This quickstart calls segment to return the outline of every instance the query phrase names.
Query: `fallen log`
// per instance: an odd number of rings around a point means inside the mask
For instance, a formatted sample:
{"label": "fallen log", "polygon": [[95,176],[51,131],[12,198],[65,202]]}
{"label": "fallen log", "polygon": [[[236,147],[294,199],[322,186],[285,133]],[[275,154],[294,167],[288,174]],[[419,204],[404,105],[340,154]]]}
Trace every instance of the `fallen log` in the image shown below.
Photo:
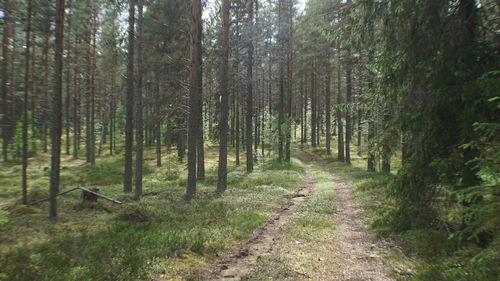
{"label": "fallen log", "polygon": [[[91,190],[84,187],[74,187],[74,188],[61,192],[55,195],[58,196],[63,195],[71,192],[77,190],[81,190],[88,193],[92,194],[96,196],[112,202],[116,204],[122,204],[122,202],[112,198],[106,196]],[[46,198],[38,200],[37,200],[33,202],[29,203],[29,205],[33,205],[37,204],[41,202],[47,201],[51,198]]]}

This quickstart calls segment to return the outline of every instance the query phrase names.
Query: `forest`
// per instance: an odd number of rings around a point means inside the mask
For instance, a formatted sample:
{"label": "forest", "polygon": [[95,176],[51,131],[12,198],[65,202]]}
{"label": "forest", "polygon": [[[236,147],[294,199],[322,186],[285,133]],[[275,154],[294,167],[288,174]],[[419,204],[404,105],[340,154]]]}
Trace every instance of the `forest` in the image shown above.
{"label": "forest", "polygon": [[0,7],[1,66],[0,71],[0,281],[98,280],[342,280],[495,281],[500,274],[500,0],[1,0]]}

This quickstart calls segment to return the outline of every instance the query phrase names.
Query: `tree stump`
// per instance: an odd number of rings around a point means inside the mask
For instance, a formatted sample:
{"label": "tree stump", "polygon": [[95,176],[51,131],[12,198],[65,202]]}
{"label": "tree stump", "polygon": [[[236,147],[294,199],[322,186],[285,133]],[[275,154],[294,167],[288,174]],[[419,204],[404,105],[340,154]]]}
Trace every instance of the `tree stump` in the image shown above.
{"label": "tree stump", "polygon": [[[83,201],[89,201],[96,202],[98,197],[96,194],[83,190],[82,191],[82,197]],[[90,188],[90,190],[96,193],[100,192],[99,191],[99,189],[97,188]]]}

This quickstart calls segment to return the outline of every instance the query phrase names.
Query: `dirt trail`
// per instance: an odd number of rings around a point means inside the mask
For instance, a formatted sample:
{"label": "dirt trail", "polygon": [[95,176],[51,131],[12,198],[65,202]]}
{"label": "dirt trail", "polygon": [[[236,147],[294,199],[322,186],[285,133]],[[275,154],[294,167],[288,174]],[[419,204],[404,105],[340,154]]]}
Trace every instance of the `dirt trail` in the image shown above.
{"label": "dirt trail", "polygon": [[[369,280],[378,281],[395,279],[391,278],[392,268],[381,260],[388,252],[374,235],[370,234],[364,221],[360,207],[355,202],[354,195],[350,186],[339,176],[332,171],[320,157],[312,153],[306,154],[324,169],[330,172],[332,180],[332,187],[335,187],[335,198],[333,203],[338,212],[332,214],[332,218],[338,230],[333,240],[326,245],[329,250],[326,257],[328,266],[309,276],[305,275],[299,280],[341,280],[362,281]],[[256,268],[259,257],[266,255],[280,253],[279,245],[276,245],[275,239],[286,231],[285,226],[302,203],[313,193],[316,180],[308,165],[305,161],[306,176],[302,187],[298,192],[288,197],[288,201],[265,223],[254,231],[251,237],[237,244],[228,253],[216,260],[210,271],[201,280],[248,280],[244,278]]]}
{"label": "dirt trail", "polygon": [[389,265],[383,262],[382,257],[387,255],[388,251],[373,234],[370,233],[364,221],[361,209],[355,201],[354,195],[351,187],[316,155],[308,153],[315,158],[318,163],[326,170],[329,171],[335,183],[336,189],[334,203],[338,211],[334,216],[338,230],[335,241],[332,242],[336,251],[332,253],[333,264],[340,270],[324,280],[371,280],[375,281],[388,280],[396,280],[390,277],[392,269]]}
{"label": "dirt trail", "polygon": [[308,165],[305,165],[305,178],[301,188],[294,194],[287,196],[288,200],[282,205],[278,211],[271,215],[270,219],[254,231],[251,237],[237,244],[228,253],[216,260],[209,273],[202,280],[242,280],[256,265],[259,257],[271,253],[274,238],[281,232],[283,228],[289,221],[294,212],[298,209],[299,205],[313,192],[315,179],[310,170]]}

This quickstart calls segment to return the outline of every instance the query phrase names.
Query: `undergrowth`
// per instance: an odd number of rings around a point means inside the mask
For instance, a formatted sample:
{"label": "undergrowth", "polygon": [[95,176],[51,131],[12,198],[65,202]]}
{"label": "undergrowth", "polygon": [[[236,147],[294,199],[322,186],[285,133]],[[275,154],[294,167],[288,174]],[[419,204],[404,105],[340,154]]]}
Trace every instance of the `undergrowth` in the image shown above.
{"label": "undergrowth", "polygon": [[[428,225],[399,232],[394,226],[391,217],[395,207],[391,197],[385,196],[396,175],[388,174],[371,173],[366,171],[366,160],[354,155],[351,166],[337,161],[335,156],[326,156],[325,150],[320,148],[311,151],[323,158],[334,171],[355,188],[355,193],[358,201],[363,208],[365,217],[371,225],[372,231],[380,236],[389,238],[403,246],[402,251],[394,250],[387,258],[395,269],[397,279],[408,279],[422,281],[456,281],[496,280],[500,274],[500,239],[494,234],[499,228],[489,223],[477,227],[488,226],[489,242],[482,244],[481,237],[467,236],[459,236],[465,231],[460,231],[460,224],[454,221],[453,215],[459,210],[455,205],[449,203],[436,205],[433,211],[436,218]],[[498,213],[494,214],[488,209],[484,208],[486,214],[498,218]],[[474,216],[470,221],[477,222],[480,214],[470,212]],[[437,200],[444,200],[444,195]],[[489,197],[484,198],[488,200],[494,200]],[[487,201],[483,199],[481,203]]]}
{"label": "undergrowth", "polygon": [[[144,196],[140,203],[133,202],[130,195],[122,193],[122,161],[120,156],[99,158],[95,166],[75,162],[63,171],[67,188],[74,184],[99,187],[102,193],[126,202],[120,206],[101,201],[91,204],[82,204],[78,193],[72,193],[58,198],[60,217],[54,222],[47,219],[47,203],[25,207],[14,202],[6,205],[0,216],[0,238],[5,242],[0,248],[0,280],[143,280],[160,276],[167,279],[182,276],[197,278],[207,267],[211,259],[222,253],[238,240],[246,237],[268,217],[284,199],[284,195],[290,194],[301,185],[304,172],[301,162],[295,159],[291,164],[282,165],[270,160],[262,159],[256,164],[254,173],[247,174],[242,166],[232,166],[230,170],[228,190],[222,195],[215,194],[216,172],[213,166],[207,166],[207,178],[198,184],[198,195],[189,203],[182,198],[185,187],[185,176],[182,164],[177,164],[173,156],[169,155],[164,158],[165,167],[155,169],[145,165]],[[47,196],[45,190],[40,187],[31,187],[30,198]],[[47,171],[42,168],[37,173],[43,176]]]}

